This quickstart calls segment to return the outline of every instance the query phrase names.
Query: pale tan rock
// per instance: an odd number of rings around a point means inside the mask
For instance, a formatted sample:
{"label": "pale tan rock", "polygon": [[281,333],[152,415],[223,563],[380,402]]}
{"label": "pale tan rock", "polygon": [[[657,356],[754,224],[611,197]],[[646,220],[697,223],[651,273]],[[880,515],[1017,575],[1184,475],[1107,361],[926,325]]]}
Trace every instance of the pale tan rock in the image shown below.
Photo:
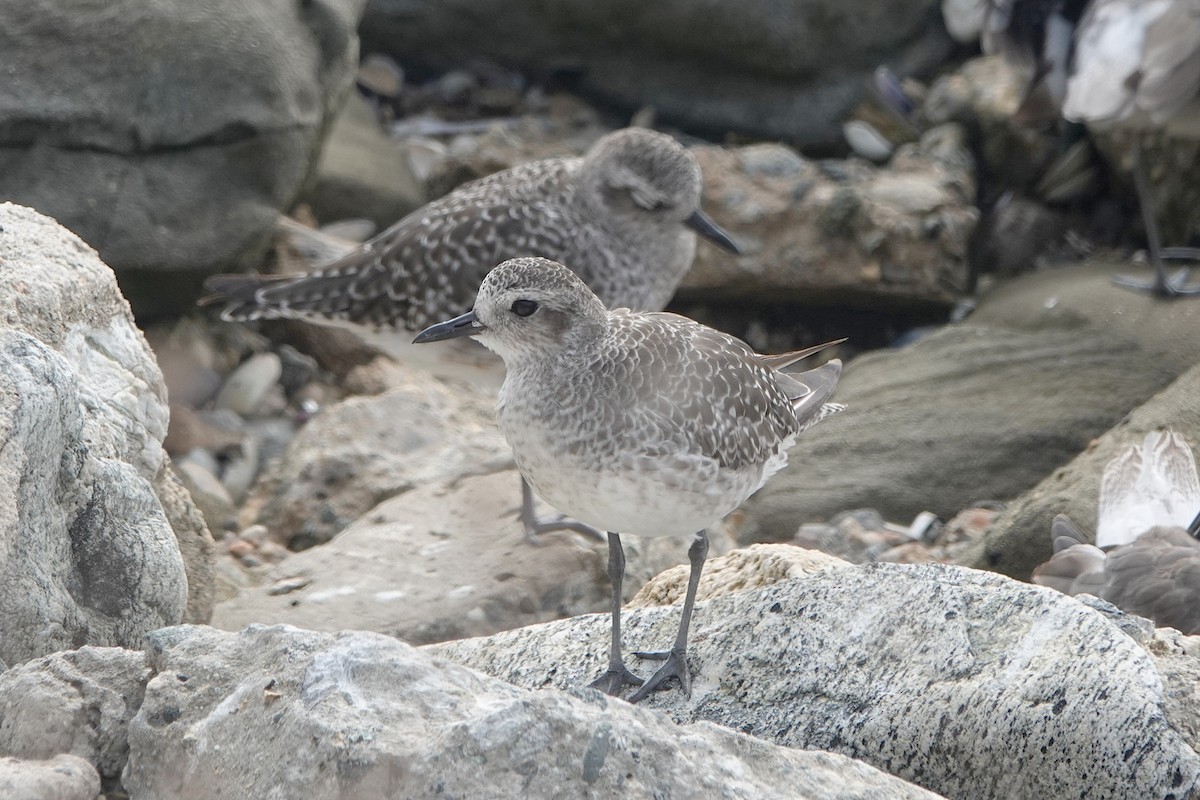
{"label": "pale tan rock", "polygon": [[[697,592],[697,600],[702,601],[744,590],[770,585],[790,578],[813,574],[824,570],[850,566],[849,562],[828,554],[787,544],[755,544],[706,561]],[[682,602],[690,569],[688,565],[678,565],[663,572],[645,584],[628,604],[630,608],[669,605]]]}

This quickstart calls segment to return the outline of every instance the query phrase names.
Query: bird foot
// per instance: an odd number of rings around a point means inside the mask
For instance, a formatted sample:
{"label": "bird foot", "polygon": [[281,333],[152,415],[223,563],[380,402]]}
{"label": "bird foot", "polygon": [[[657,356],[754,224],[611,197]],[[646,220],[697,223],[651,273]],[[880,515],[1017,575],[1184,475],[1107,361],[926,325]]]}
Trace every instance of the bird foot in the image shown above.
{"label": "bird foot", "polygon": [[593,527],[562,514],[558,514],[547,517],[539,517],[520,513],[522,525],[526,542],[533,546],[541,546],[545,543],[539,538],[541,534],[553,532],[570,530],[601,542],[606,541],[606,534]]}
{"label": "bird foot", "polygon": [[1194,286],[1187,286],[1190,275],[1190,268],[1184,267],[1168,277],[1165,272],[1157,274],[1155,278],[1151,280],[1140,279],[1129,276],[1116,276],[1111,280],[1114,284],[1123,288],[1151,293],[1164,298],[1175,298],[1200,294],[1200,285]]}
{"label": "bird foot", "polygon": [[660,689],[663,683],[672,678],[677,678],[685,697],[690,697],[691,683],[689,670],[686,657],[686,649],[673,649],[665,652],[635,652],[634,655],[643,659],[664,661],[663,665],[648,679],[641,686],[633,696],[628,701],[635,704],[644,699],[651,693]]}
{"label": "bird foot", "polygon": [[644,680],[630,672],[622,662],[610,663],[608,670],[588,686],[598,689],[610,696],[619,697],[626,687],[641,686]]}
{"label": "bird foot", "polygon": [[571,530],[593,539],[603,542],[607,540],[607,535],[593,527],[562,514],[558,514],[547,517],[539,517],[531,503],[522,503],[522,506],[511,511],[516,513],[522,525],[525,541],[532,546],[540,546],[545,543],[538,538],[541,534],[560,531]]}

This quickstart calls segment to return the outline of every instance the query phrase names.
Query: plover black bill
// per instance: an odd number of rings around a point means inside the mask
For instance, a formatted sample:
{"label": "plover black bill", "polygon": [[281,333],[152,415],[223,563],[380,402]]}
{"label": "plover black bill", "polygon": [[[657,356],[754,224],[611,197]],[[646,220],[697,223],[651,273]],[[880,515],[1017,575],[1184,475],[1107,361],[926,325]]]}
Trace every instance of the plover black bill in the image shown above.
{"label": "plover black bill", "polygon": [[[221,318],[231,321],[289,318],[349,329],[368,343],[407,361],[412,335],[429,324],[471,307],[481,280],[493,266],[507,259],[533,254],[568,263],[605,303],[640,310],[659,310],[667,304],[694,259],[695,233],[736,254],[735,242],[700,210],[701,174],[694,156],[669,135],[632,127],[605,135],[582,158],[560,158],[533,162],[472,182],[417,210],[359,248],[324,267],[299,275],[215,275],[205,283],[212,294],[201,303],[224,303]],[[531,493],[523,486],[521,516],[526,536],[531,542],[542,532],[567,529],[603,536],[565,518],[539,519],[534,512]]]}
{"label": "plover black bill", "polygon": [[[484,278],[472,311],[424,330],[415,339],[417,344],[470,335],[503,358],[507,371],[497,404],[498,422],[524,478],[542,498],[581,521],[608,531],[610,579],[612,583],[612,638],[608,671],[592,684],[615,696],[627,686],[642,685],[630,700],[636,703],[673,676],[690,692],[686,645],[695,594],[709,543],[704,529],[730,513],[787,463],[787,451],[797,434],[842,407],[828,402],[841,373],[837,359],[808,372],[786,373],[783,369],[835,342],[783,355],[759,355],[737,339],[675,314],[610,310],[566,267],[541,258],[518,258],[499,265]],[[688,553],[691,569],[677,638],[669,652],[637,655],[666,661],[645,683],[624,665],[620,644],[620,609],[624,562],[620,533],[648,536],[695,536]]]}

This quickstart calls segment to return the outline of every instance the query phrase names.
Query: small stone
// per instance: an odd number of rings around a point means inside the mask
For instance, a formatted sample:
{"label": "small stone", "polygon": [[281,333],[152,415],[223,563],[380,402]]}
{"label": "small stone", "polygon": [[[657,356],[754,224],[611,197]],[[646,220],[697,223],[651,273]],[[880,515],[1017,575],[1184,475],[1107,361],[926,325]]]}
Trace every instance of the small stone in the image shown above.
{"label": "small stone", "polygon": [[217,396],[214,405],[216,409],[228,409],[245,417],[256,414],[282,375],[282,363],[280,357],[274,353],[259,353],[249,358],[229,375]]}
{"label": "small stone", "polygon": [[235,557],[240,558],[253,554],[256,549],[254,545],[249,542],[240,539],[236,539],[226,545],[226,549],[229,554]]}

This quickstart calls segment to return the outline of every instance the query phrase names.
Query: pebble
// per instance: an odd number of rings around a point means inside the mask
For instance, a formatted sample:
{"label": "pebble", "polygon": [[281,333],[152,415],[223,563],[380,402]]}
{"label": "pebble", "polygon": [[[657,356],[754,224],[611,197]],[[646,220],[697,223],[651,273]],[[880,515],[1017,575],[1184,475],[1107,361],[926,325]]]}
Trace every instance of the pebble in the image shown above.
{"label": "pebble", "polygon": [[214,407],[219,410],[229,410],[243,416],[249,416],[257,414],[282,375],[282,362],[280,356],[274,353],[259,353],[250,357],[229,375],[217,396]]}

